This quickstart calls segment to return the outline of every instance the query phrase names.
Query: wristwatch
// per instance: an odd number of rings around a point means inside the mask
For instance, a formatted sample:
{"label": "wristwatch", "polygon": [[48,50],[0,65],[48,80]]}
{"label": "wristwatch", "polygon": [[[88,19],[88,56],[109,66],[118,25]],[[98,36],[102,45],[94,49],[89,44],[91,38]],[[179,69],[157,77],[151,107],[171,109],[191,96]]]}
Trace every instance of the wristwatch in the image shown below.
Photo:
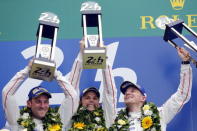
{"label": "wristwatch", "polygon": [[182,61],[181,64],[190,64],[190,61]]}

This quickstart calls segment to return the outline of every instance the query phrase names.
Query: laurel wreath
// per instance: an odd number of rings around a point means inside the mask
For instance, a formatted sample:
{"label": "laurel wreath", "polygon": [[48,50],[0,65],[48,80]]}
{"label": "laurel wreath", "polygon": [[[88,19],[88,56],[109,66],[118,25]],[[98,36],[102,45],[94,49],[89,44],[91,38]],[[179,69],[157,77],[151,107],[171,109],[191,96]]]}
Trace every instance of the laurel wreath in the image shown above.
{"label": "laurel wreath", "polygon": [[[151,103],[146,103],[141,109],[142,115],[140,119],[141,123],[141,127],[143,128],[143,131],[161,131],[160,119],[159,112],[156,105],[154,103],[150,102]],[[114,124],[109,128],[109,131],[128,131],[130,126],[130,123],[128,119],[128,111],[127,113],[126,109],[121,109],[118,113],[118,115],[115,120]]]}
{"label": "laurel wreath", "polygon": [[107,131],[107,129],[105,125],[105,121],[103,113],[103,109],[100,107],[96,109],[93,111],[88,111],[86,107],[80,106],[78,109],[77,113],[72,117],[72,127],[67,131]]}
{"label": "laurel wreath", "polygon": [[[42,120],[43,124],[43,127],[45,131],[62,131],[62,124],[61,120],[60,115],[58,112],[58,108],[53,108],[49,107],[49,109],[45,116]],[[25,128],[26,131],[34,131],[35,126],[35,122],[33,120],[32,116],[32,112],[30,108],[26,107],[25,107],[20,110],[20,117],[17,121],[18,124],[24,128]]]}

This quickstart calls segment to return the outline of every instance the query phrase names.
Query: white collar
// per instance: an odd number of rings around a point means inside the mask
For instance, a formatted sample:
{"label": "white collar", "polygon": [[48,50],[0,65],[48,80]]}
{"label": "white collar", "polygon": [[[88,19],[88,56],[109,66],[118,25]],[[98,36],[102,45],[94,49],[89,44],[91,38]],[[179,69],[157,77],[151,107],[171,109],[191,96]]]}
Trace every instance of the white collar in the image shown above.
{"label": "white collar", "polygon": [[43,124],[42,120],[35,118],[33,118],[33,120],[35,123],[35,130],[38,131],[43,131]]}
{"label": "white collar", "polygon": [[42,123],[42,120],[35,118],[33,118],[34,122],[37,123]]}
{"label": "white collar", "polygon": [[141,118],[142,113],[141,112],[141,111],[137,112],[129,112],[129,118],[133,119],[137,119]]}

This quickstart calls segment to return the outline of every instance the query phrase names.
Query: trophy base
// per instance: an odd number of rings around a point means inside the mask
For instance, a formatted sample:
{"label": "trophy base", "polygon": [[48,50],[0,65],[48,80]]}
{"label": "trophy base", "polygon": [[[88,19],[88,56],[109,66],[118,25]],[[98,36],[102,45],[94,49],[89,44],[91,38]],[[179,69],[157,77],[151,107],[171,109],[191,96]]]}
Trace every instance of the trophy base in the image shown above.
{"label": "trophy base", "polygon": [[29,77],[36,79],[48,81],[52,81],[54,77],[54,74],[56,66],[54,62],[48,60],[44,60],[37,58],[39,59],[35,59],[33,62],[31,70],[29,74]]}
{"label": "trophy base", "polygon": [[84,48],[83,53],[83,69],[105,69],[106,67],[106,48],[102,47],[91,47],[87,48]]}

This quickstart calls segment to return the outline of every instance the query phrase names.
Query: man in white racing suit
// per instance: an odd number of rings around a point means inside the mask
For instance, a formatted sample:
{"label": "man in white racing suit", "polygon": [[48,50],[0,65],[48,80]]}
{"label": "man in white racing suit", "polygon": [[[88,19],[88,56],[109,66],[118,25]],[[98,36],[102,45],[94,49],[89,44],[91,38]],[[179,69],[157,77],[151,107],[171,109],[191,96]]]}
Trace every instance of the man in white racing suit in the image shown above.
{"label": "man in white racing suit", "polygon": [[[30,70],[31,69],[32,61],[30,61],[28,66],[26,67],[22,70],[17,73],[7,84],[3,89],[2,93],[3,101],[3,108],[5,112],[6,118],[8,122],[10,130],[13,131],[19,131],[25,129],[22,127],[17,122],[17,120],[21,117],[20,114],[20,109],[15,97],[17,97],[15,95],[22,82],[27,78]],[[45,89],[41,87],[34,87],[29,93],[29,100],[27,100],[27,106],[30,107],[33,113],[32,114],[33,121],[35,124],[35,126],[34,130],[37,131],[44,131],[43,126],[43,121],[42,121],[49,109],[49,98],[51,98],[51,94]],[[63,105],[61,105],[59,109],[60,114],[61,118],[63,114],[60,113],[64,110],[64,104],[69,104],[65,106],[69,106],[70,108],[71,109],[66,112],[71,116],[66,119],[70,119],[73,114],[74,110],[76,104],[73,102],[76,102],[77,96],[76,91],[72,88],[70,83],[64,79],[61,73],[62,72],[60,72],[56,70],[54,76],[60,86],[63,90],[64,93],[67,100],[70,99],[69,103],[62,101]],[[66,123],[62,121],[64,130]]]}
{"label": "man in white racing suit", "polygon": [[[146,94],[144,88],[140,86],[129,81],[125,81],[121,84],[120,89],[121,91],[124,95],[124,101],[126,105],[126,109],[123,110],[119,112],[116,118],[115,122],[112,127],[111,130],[119,130],[140,131],[148,130],[151,131],[166,131],[167,124],[171,121],[174,117],[182,108],[184,104],[188,102],[191,96],[192,82],[192,70],[190,64],[190,57],[188,52],[183,48],[178,48],[177,50],[178,54],[182,61],[180,75],[180,82],[179,86],[177,90],[161,107],[157,108],[154,104],[155,103],[150,103],[146,102],[147,95]],[[122,121],[119,120],[121,119]]]}
{"label": "man in white racing suit", "polygon": [[[115,87],[114,77],[112,72],[112,68],[107,59],[106,69],[102,69],[103,82],[103,90],[102,95],[103,95],[101,99],[102,99],[102,106],[101,106],[104,112],[105,125],[106,127],[110,127],[111,124],[113,124],[115,118],[116,110],[117,92],[116,85]],[[81,102],[82,106],[85,106],[88,110],[92,110],[96,109],[94,107],[95,106],[99,103],[99,98],[97,98],[96,102],[92,102],[89,99],[88,102],[86,104],[82,104],[84,103],[82,99],[84,99],[81,97],[83,97],[90,92],[91,92],[89,89],[82,93],[80,93],[79,83],[83,67],[82,66],[82,50],[84,47],[84,40],[80,41],[81,50],[78,55],[74,62],[72,69],[69,76],[69,80],[75,90],[76,90],[78,98],[77,103],[76,101],[78,107],[79,107]],[[94,87],[94,89],[93,88],[92,93],[96,93],[96,96],[98,96],[98,94]],[[65,111],[65,115],[62,119],[66,118],[67,114],[68,115]],[[65,110],[69,110],[67,106],[65,106]],[[65,127],[70,127],[72,123],[72,122],[67,126]],[[74,108],[76,109],[74,112],[76,113],[78,108]],[[93,107],[92,107],[90,106],[93,105]],[[68,123],[67,120],[66,123]],[[91,87],[90,89],[92,89]],[[91,97],[93,97],[92,95]],[[94,104],[90,104],[92,103]],[[83,95],[80,95],[81,94]]]}

